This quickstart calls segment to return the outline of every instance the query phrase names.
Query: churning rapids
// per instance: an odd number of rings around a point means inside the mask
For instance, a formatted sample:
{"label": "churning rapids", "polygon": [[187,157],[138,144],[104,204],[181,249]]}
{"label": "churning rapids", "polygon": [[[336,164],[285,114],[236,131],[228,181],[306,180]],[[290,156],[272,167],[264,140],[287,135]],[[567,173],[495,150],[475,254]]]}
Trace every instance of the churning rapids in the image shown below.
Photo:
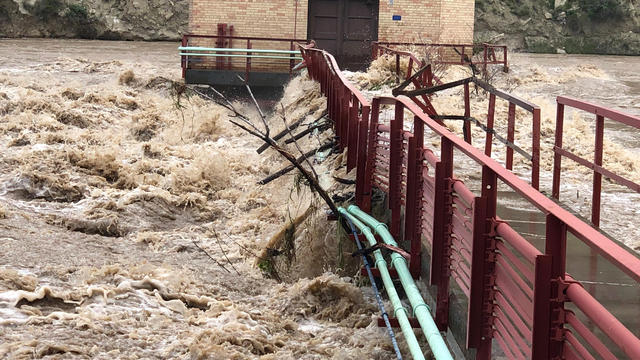
{"label": "churning rapids", "polygon": [[[340,359],[388,359],[394,354],[385,332],[377,327],[373,295],[356,274],[356,266],[349,263],[350,244],[343,244],[334,223],[328,223],[322,211],[314,211],[320,204],[293,173],[262,187],[255,183],[285,164],[275,153],[256,154],[260,141],[229,125],[230,112],[202,97],[181,95],[174,82],[180,78],[177,44],[64,40],[0,40],[0,358],[67,357],[81,358]],[[545,141],[553,134],[554,94],[574,94],[640,115],[638,59],[607,57],[515,56],[510,73],[499,80],[518,89],[519,95],[543,106]],[[317,119],[326,106],[316,83],[299,76],[286,87],[280,114],[273,114],[269,120],[277,131],[282,125],[280,115],[291,121],[302,118]],[[611,184],[603,202],[621,214],[604,219],[606,228],[630,246],[639,249],[637,222],[639,197]],[[617,127],[606,157],[610,165],[635,181],[640,180],[639,139]],[[326,154],[316,169],[333,192],[348,191],[330,180],[332,172],[343,164],[341,155]],[[590,189],[579,169],[570,167],[572,185],[565,191],[578,208]],[[589,123],[575,116],[576,149],[588,145]],[[286,261],[263,257],[275,243]],[[365,89],[375,75],[351,74]],[[444,95],[434,105],[454,109],[459,107]],[[246,113],[257,117],[251,106],[236,104]],[[519,162],[517,170],[526,175],[525,164]],[[549,163],[544,161],[542,174],[549,172]]]}

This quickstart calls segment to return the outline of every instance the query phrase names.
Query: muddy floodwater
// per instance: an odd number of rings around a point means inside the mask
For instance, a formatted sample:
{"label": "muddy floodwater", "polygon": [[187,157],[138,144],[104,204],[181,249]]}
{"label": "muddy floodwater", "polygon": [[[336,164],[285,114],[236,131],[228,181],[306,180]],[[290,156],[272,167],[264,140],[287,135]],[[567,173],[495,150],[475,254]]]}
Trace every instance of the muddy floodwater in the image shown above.
{"label": "muddy floodwater", "polygon": [[[262,142],[230,125],[231,113],[208,98],[183,91],[176,43],[122,42],[67,40],[4,40],[0,40],[0,358],[88,358],[281,359],[392,359],[393,350],[385,332],[377,327],[378,312],[370,289],[358,275],[358,263],[351,260],[352,244],[344,243],[334,223],[328,222],[321,203],[293,172],[261,187],[255,183],[286,165],[275,152],[255,153]],[[555,109],[554,96],[573,95],[640,116],[640,62],[639,58],[516,54],[511,57],[511,73],[495,75],[497,84],[541,106],[543,118],[542,191],[549,191]],[[603,197],[603,229],[632,248],[640,249],[638,222],[640,196],[608,182]],[[315,121],[327,107],[318,85],[302,76],[293,79],[284,91],[279,114],[269,109],[267,121],[275,132],[283,127],[282,119]],[[633,181],[640,182],[640,138],[635,131],[612,124],[608,132],[605,164]],[[591,176],[568,160],[562,199],[579,214],[589,217]],[[579,114],[569,114],[567,146],[585,156],[592,152],[593,121]],[[332,181],[334,173],[345,170],[342,155],[325,152],[315,158],[320,179],[332,193],[348,197],[349,187]],[[501,208],[503,219],[539,223],[540,218],[518,199],[508,196]],[[369,95],[384,92],[385,86],[369,86],[379,74],[349,74]],[[459,94],[453,92],[434,99],[435,107],[444,111],[460,111]],[[303,140],[304,146],[316,146],[330,139],[329,134],[317,134]],[[235,103],[234,107],[255,120],[259,115],[251,104]],[[524,125],[515,138],[525,144],[529,137],[524,114],[517,114]],[[535,225],[522,225],[537,245],[540,229]],[[525,161],[516,162],[516,173],[524,177],[530,172]],[[473,110],[480,119],[487,104],[479,98]],[[464,69],[450,68],[446,77],[464,76]],[[471,185],[479,176],[463,172]],[[460,124],[450,123],[451,130],[459,130]],[[612,283],[611,277],[593,281]]]}

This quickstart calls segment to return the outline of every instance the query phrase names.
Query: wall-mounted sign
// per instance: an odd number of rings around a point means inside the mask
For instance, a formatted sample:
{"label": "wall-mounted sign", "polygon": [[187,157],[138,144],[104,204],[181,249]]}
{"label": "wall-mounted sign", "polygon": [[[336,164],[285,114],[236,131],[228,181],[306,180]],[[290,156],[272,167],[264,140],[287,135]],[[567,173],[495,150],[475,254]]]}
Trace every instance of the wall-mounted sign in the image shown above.
{"label": "wall-mounted sign", "polygon": [[402,19],[401,15],[393,15],[392,18],[393,21],[400,21]]}

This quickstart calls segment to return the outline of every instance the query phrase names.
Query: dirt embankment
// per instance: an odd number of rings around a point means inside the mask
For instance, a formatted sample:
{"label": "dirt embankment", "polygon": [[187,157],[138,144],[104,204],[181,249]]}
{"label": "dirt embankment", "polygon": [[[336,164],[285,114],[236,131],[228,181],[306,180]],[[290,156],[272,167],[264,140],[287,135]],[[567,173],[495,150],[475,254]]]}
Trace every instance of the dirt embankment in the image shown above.
{"label": "dirt embankment", "polygon": [[78,1],[56,0],[0,0],[0,37],[53,37],[122,40],[176,40],[185,32],[188,22],[188,0],[135,0],[131,1],[119,0],[88,0]]}
{"label": "dirt embankment", "polygon": [[636,0],[555,0],[543,1],[521,0],[476,0],[475,41],[486,41],[506,43],[512,48],[530,52],[557,53],[636,55],[640,54],[640,9]]}

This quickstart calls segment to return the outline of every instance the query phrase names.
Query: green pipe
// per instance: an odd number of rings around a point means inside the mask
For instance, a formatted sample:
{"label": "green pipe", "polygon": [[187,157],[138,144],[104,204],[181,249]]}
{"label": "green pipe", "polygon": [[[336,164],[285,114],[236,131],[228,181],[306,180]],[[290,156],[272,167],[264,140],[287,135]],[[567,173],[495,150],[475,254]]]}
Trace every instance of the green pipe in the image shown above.
{"label": "green pipe", "polygon": [[[411,304],[414,315],[418,320],[425,336],[434,355],[437,360],[453,360],[450,352],[445,342],[430,313],[429,308],[424,301],[409,271],[405,258],[398,253],[392,252],[391,257],[393,266],[397,272],[402,284],[404,290]],[[398,246],[385,225],[361,210],[355,205],[348,206],[348,212],[356,217],[374,230],[375,233],[380,236],[387,245]]]}
{"label": "green pipe", "polygon": [[200,53],[179,53],[180,56],[198,56],[221,57],[227,57],[250,58],[259,58],[278,59],[297,60],[301,60],[304,58],[298,57],[275,56],[261,55],[240,55],[222,54]]}
{"label": "green pipe", "polygon": [[288,54],[299,55],[302,53],[298,50],[288,50],[266,49],[254,49],[232,48],[218,48],[196,47],[184,47],[180,46],[177,50],[184,51],[212,51],[235,52],[241,52],[264,53],[271,53]]}
{"label": "green pipe", "polygon": [[[397,318],[413,359],[420,360],[425,360],[424,356],[412,327],[408,319],[408,312],[404,307],[398,295],[388,270],[387,264],[382,255],[380,249],[373,252],[375,259],[375,264],[379,271],[387,294],[392,304],[394,316]],[[368,241],[370,246],[374,246],[377,242],[369,227],[364,224],[352,215],[347,212],[344,208],[340,207],[338,210],[340,214],[350,219],[353,223],[362,233]]]}

